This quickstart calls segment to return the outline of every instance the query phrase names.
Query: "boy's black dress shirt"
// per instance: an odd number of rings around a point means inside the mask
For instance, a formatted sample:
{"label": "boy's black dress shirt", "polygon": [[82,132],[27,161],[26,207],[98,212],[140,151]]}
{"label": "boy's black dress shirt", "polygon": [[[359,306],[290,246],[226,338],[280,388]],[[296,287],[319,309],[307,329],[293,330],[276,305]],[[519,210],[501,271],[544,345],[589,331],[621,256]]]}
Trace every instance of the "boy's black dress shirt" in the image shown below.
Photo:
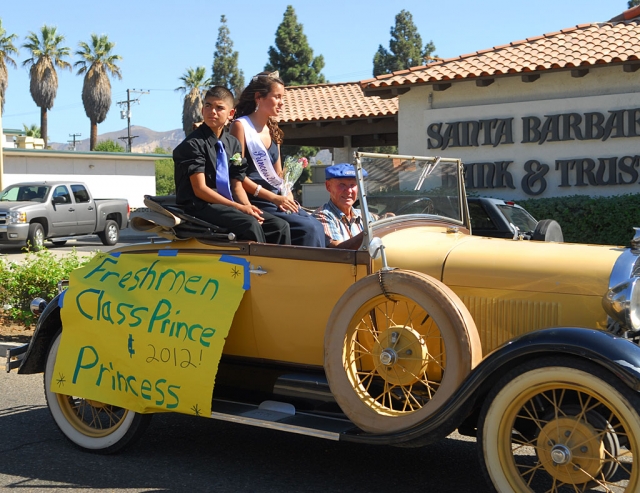
{"label": "boy's black dress shirt", "polygon": [[[190,180],[190,176],[196,173],[204,173],[207,186],[216,191],[216,155],[215,144],[219,139],[223,144],[229,159],[237,153],[241,153],[241,147],[237,139],[225,129],[218,140],[211,128],[204,123],[195,130],[180,144],[174,149],[173,154],[175,169],[174,175],[176,190],[176,203],[183,205],[187,205],[198,208],[203,207],[206,202],[195,196]],[[234,179],[243,179],[246,168],[246,162],[244,158],[239,166],[229,161],[229,183]]]}

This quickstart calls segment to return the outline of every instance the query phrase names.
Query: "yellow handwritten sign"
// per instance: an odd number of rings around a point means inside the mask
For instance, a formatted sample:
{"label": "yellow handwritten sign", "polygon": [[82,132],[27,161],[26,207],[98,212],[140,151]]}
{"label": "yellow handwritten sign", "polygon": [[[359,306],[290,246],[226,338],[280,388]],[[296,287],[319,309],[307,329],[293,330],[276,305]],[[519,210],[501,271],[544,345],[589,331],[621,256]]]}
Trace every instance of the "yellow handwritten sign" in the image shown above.
{"label": "yellow handwritten sign", "polygon": [[62,299],[61,315],[63,330],[51,385],[54,392],[86,398],[140,412],[171,411],[210,416],[213,387],[224,343],[244,290],[249,289],[248,260],[239,257],[227,256],[183,256],[176,250],[161,250],[159,254],[115,254],[96,257],[88,264],[72,273],[69,286]]}

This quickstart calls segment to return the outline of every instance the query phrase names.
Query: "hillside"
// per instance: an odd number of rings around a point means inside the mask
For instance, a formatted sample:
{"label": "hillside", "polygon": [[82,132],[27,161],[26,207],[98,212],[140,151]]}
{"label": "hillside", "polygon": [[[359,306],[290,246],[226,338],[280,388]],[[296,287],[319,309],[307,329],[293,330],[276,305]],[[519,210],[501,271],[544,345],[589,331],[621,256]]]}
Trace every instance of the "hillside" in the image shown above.
{"label": "hillside", "polygon": [[[138,136],[132,142],[132,151],[138,153],[152,153],[157,147],[172,150],[184,139],[184,132],[180,129],[173,130],[162,132],[157,132],[142,126],[131,126],[131,132],[132,136]],[[119,140],[119,137],[127,137],[127,129],[125,128],[119,131],[103,133],[98,136],[98,141],[109,140],[113,140],[125,147],[126,141]],[[76,150],[81,151],[89,151],[89,138],[76,141]],[[52,149],[59,150],[69,150],[69,143],[51,143],[50,145]]]}

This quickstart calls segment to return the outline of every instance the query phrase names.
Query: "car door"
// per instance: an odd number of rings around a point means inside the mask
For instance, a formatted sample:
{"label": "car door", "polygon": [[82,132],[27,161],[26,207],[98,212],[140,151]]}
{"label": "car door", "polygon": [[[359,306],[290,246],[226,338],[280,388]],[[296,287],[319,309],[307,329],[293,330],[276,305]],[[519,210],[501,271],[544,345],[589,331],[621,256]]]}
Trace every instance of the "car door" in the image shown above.
{"label": "car door", "polygon": [[250,299],[252,321],[259,358],[275,361],[322,366],[324,357],[324,337],[327,320],[333,308],[342,295],[357,279],[366,276],[369,258],[367,253],[335,249],[309,248],[260,244],[250,244],[250,254],[247,258],[251,265],[251,287],[247,294]]}
{"label": "car door", "polygon": [[65,185],[55,185],[52,195],[51,204],[50,226],[48,236],[62,236],[75,234],[77,226],[76,211],[75,205],[72,200],[68,187]]}
{"label": "car door", "polygon": [[77,234],[90,234],[95,232],[96,220],[96,214],[95,203],[90,196],[88,191],[84,185],[80,184],[71,184],[71,189],[76,205]]}

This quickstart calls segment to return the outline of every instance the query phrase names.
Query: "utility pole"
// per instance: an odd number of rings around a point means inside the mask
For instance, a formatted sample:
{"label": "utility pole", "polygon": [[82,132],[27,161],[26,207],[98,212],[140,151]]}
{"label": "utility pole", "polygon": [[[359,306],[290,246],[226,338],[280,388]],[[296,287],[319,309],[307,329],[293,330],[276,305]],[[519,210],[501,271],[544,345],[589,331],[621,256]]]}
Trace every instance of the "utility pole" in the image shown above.
{"label": "utility pole", "polygon": [[132,140],[139,136],[131,136],[131,103],[135,102],[139,104],[140,100],[138,98],[134,99],[131,99],[131,93],[145,94],[149,94],[149,91],[145,91],[132,89],[127,89],[127,99],[124,101],[117,102],[123,109],[126,105],[126,110],[124,109],[121,110],[121,119],[127,119],[127,137],[119,137],[119,139],[127,142],[126,147],[126,152],[131,152],[132,144]]}
{"label": "utility pole", "polygon": [[82,136],[81,135],[81,133],[75,133],[73,134],[69,134],[70,138],[71,136],[73,140],[68,142],[70,145],[71,143],[70,150],[75,151],[76,151],[76,137]]}

